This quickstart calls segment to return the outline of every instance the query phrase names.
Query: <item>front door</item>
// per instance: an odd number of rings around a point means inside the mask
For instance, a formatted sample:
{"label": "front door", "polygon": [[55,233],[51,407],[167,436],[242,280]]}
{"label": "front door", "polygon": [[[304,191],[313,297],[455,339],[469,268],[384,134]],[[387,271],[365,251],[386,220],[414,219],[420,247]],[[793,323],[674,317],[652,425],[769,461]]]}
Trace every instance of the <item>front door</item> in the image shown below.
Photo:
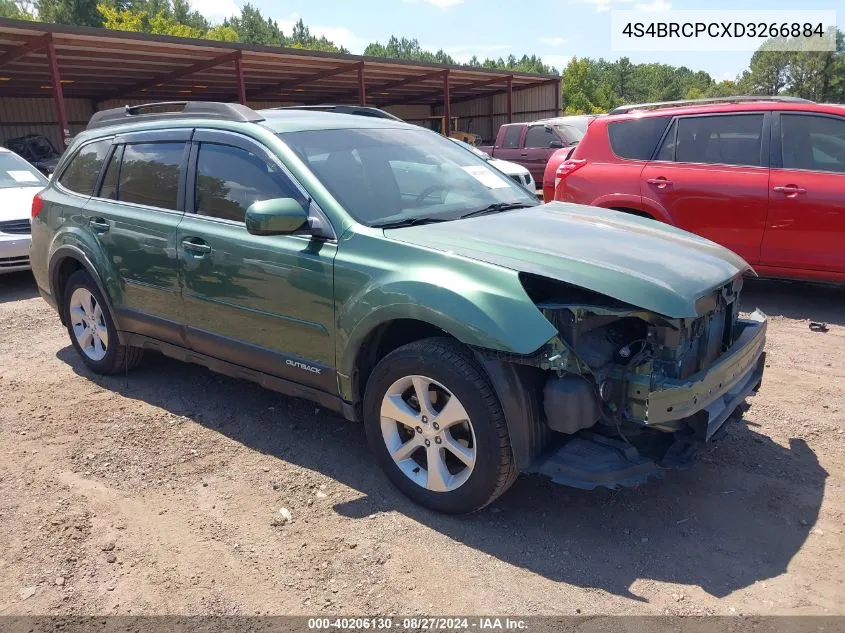
{"label": "front door", "polygon": [[761,113],[683,117],[676,120],[669,129],[654,160],[650,161],[641,173],[641,193],[645,203],[662,207],[677,226],[723,245],[753,264],[759,261],[768,204],[768,145],[764,131],[765,114]]}
{"label": "front door", "polygon": [[337,394],[334,347],[333,266],[337,243],[305,235],[256,236],[247,232],[244,222],[245,210],[256,201],[279,198],[295,198],[308,205],[308,198],[271,154],[253,140],[233,133],[199,130],[195,133],[187,197],[187,212],[178,229],[178,245],[183,277],[183,293],[188,319],[188,339],[191,347],[200,353]]}
{"label": "front door", "polygon": [[763,241],[761,264],[782,269],[779,274],[789,274],[790,269],[796,272],[821,273],[826,278],[825,272],[845,274],[845,117],[817,114],[783,112],[779,114],[774,127],[772,161],[769,195],[769,217]]}
{"label": "front door", "polygon": [[528,127],[525,136],[522,164],[528,169],[536,182],[542,182],[546,166],[552,153],[565,145],[551,126],[545,125],[533,125]]}
{"label": "front door", "polygon": [[181,295],[176,247],[176,229],[182,217],[182,193],[191,130],[180,130],[171,132],[141,133],[117,137],[99,189],[85,206],[86,225],[102,248],[117,279],[105,279],[107,285],[117,281],[112,297],[121,328],[182,345],[185,316]]}

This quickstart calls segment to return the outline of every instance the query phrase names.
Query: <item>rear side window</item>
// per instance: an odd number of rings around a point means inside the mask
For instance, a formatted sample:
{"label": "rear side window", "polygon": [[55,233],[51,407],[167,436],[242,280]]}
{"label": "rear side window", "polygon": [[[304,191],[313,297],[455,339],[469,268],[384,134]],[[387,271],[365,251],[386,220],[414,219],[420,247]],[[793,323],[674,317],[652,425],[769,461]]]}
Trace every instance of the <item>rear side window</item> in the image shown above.
{"label": "rear side window", "polygon": [[646,160],[650,159],[669,122],[670,117],[646,117],[638,119],[631,119],[609,123],[608,128],[609,138],[612,150],[617,156],[627,159]]}
{"label": "rear side window", "polygon": [[782,158],[784,168],[841,173],[845,173],[845,119],[819,116],[788,114],[781,114]]}
{"label": "rear side window", "polygon": [[304,203],[303,196],[292,182],[278,167],[253,153],[241,148],[210,143],[201,143],[199,151],[197,165],[196,200],[196,214],[243,222],[247,208],[258,201],[280,198],[295,198]]}
{"label": "rear side window", "polygon": [[532,148],[551,148],[553,141],[561,141],[551,128],[540,125],[529,127],[526,134],[525,147]]}
{"label": "rear side window", "polygon": [[679,119],[675,151],[675,162],[756,166],[761,166],[761,154],[763,123],[763,114],[753,114],[691,117]]}
{"label": "rear side window", "polygon": [[111,146],[111,139],[95,142],[84,145],[73,158],[59,179],[59,183],[65,188],[76,193],[88,196],[92,195],[100,170]]}
{"label": "rear side window", "polygon": [[119,201],[172,210],[179,210],[178,190],[181,168],[186,144],[182,142],[170,142],[168,143],[149,143],[129,144],[125,146],[119,174],[117,196]]}
{"label": "rear side window", "polygon": [[523,126],[514,125],[506,127],[502,148],[518,148],[520,145],[520,140]]}

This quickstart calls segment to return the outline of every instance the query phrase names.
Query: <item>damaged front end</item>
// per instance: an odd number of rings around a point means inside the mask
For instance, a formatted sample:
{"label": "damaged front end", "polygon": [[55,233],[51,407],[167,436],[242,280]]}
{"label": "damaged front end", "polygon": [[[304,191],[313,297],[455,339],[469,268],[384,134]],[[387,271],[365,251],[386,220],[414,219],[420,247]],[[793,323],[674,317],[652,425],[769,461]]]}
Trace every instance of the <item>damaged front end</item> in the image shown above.
{"label": "damaged front end", "polygon": [[533,462],[529,470],[549,476],[557,482],[582,488],[639,484],[667,469],[687,466],[699,448],[717,434],[728,419],[741,417],[746,398],[759,388],[763,374],[766,316],[758,311],[745,318],[738,318],[738,300],[743,281],[740,275],[696,301],[694,317],[670,318],[547,278],[528,274],[520,276],[527,293],[559,334],[534,355],[511,360],[547,371],[542,387],[542,415],[554,438],[548,449]]}

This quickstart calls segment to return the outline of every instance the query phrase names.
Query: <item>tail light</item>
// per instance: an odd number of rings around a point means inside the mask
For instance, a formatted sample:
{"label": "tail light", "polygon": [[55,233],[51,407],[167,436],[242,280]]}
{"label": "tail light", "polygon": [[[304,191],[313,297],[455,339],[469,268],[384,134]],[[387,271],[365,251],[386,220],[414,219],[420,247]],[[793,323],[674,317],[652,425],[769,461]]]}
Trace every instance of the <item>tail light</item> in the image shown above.
{"label": "tail light", "polygon": [[33,219],[36,218],[43,208],[44,206],[44,202],[40,192],[35,195],[32,202],[31,211],[31,216]]}
{"label": "tail light", "polygon": [[570,175],[585,165],[587,161],[583,159],[568,159],[561,163],[556,171],[555,176],[555,191],[561,182]]}

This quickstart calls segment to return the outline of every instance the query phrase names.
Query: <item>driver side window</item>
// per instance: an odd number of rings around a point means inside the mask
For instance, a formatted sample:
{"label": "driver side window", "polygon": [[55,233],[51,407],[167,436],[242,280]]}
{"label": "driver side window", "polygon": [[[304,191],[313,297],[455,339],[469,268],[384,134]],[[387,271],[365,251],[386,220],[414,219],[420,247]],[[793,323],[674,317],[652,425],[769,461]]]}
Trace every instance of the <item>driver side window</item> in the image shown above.
{"label": "driver side window", "polygon": [[280,198],[293,198],[305,202],[299,190],[278,167],[253,153],[241,148],[213,143],[200,143],[196,172],[196,183],[195,210],[197,214],[240,222],[244,222],[247,208],[258,201]]}

